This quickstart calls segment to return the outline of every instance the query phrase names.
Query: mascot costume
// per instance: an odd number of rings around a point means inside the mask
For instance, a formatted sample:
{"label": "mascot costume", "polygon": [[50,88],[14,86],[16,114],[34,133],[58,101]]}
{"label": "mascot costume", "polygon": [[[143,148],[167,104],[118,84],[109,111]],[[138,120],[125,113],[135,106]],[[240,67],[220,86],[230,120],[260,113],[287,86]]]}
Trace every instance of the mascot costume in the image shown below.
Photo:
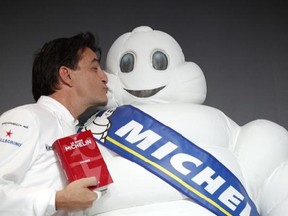
{"label": "mascot costume", "polygon": [[88,213],[90,215],[113,216],[176,216],[189,216],[194,215],[209,216],[213,215],[270,216],[283,216],[288,214],[288,133],[284,128],[268,120],[255,120],[241,127],[219,110],[202,104],[206,96],[206,82],[202,70],[194,63],[185,61],[181,48],[174,38],[162,31],[154,30],[147,26],[141,26],[121,36],[114,42],[107,55],[106,70],[109,81],[109,101],[107,107],[90,118],[85,125],[85,130],[91,130],[100,146],[101,151],[114,181],[95,203]]}

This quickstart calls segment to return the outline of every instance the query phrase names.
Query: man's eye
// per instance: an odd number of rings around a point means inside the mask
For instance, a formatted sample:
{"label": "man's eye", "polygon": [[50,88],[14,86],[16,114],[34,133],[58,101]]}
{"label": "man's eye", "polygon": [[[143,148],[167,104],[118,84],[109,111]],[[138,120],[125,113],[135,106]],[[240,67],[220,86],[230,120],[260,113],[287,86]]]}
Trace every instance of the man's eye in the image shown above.
{"label": "man's eye", "polygon": [[92,70],[96,72],[98,71],[98,67],[93,67]]}

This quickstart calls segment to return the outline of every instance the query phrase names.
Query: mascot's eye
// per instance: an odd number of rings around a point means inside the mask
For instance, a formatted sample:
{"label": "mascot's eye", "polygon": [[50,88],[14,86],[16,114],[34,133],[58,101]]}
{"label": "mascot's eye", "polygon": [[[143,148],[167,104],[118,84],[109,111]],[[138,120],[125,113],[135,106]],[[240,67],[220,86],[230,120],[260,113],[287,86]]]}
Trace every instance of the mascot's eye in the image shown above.
{"label": "mascot's eye", "polygon": [[154,69],[159,70],[166,70],[168,66],[168,59],[166,55],[162,52],[161,51],[157,51],[153,54],[152,58],[152,62]]}
{"label": "mascot's eye", "polygon": [[120,65],[121,72],[127,73],[132,71],[134,67],[134,58],[133,54],[129,53],[127,53],[121,58]]}

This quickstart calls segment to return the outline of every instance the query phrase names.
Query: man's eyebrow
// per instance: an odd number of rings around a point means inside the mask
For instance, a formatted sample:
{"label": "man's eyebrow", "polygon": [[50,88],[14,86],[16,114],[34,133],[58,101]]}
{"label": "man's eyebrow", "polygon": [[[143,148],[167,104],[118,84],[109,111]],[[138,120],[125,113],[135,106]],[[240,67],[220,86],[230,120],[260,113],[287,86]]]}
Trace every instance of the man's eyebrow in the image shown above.
{"label": "man's eyebrow", "polygon": [[91,61],[92,65],[94,62],[100,63],[100,59],[95,58]]}

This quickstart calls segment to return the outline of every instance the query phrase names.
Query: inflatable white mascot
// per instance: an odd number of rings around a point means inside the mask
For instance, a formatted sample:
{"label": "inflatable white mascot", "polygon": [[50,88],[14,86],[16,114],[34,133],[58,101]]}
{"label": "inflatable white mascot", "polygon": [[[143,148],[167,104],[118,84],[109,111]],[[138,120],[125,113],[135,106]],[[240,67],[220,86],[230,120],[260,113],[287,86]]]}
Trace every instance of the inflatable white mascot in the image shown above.
{"label": "inflatable white mascot", "polygon": [[100,148],[114,181],[96,202],[93,208],[89,210],[89,215],[114,216],[181,216],[240,215],[283,216],[288,214],[288,133],[284,128],[268,120],[255,120],[241,127],[222,112],[217,109],[203,105],[206,95],[206,85],[205,78],[201,70],[195,63],[186,62],[179,44],[169,35],[161,31],[153,30],[147,26],[140,26],[118,38],[109,50],[106,65],[106,70],[109,81],[109,95],[108,111],[102,111],[88,120],[86,124],[86,129],[91,129],[100,144]]}

